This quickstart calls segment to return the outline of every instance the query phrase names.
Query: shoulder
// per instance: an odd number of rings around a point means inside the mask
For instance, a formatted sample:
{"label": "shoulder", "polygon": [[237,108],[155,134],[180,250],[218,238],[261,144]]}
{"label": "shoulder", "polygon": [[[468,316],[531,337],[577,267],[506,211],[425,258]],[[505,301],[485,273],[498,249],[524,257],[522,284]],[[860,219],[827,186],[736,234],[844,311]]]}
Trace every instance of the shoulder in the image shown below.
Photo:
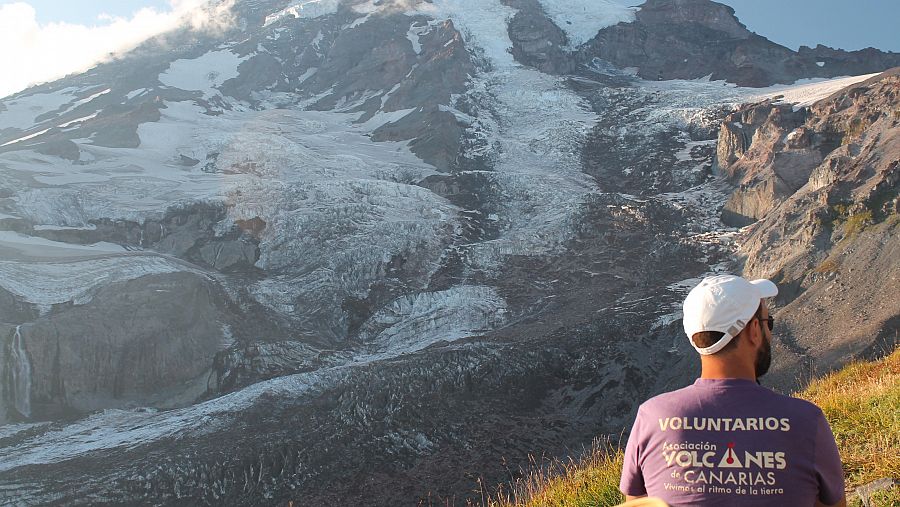
{"label": "shoulder", "polygon": [[797,416],[813,419],[824,417],[822,410],[818,406],[813,403],[803,399],[778,393],[767,389],[774,402],[785,409],[790,411]]}
{"label": "shoulder", "polygon": [[697,390],[692,384],[683,388],[676,390],[659,394],[649,399],[640,405],[638,413],[642,413],[646,414],[664,410],[672,406],[681,407],[700,396]]}

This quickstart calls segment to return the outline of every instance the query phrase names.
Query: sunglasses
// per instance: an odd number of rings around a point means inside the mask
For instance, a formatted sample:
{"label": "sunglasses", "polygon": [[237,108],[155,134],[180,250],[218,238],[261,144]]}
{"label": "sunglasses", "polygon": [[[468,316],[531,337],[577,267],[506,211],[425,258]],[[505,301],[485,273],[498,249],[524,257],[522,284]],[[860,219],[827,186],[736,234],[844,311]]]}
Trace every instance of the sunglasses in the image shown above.
{"label": "sunglasses", "polygon": [[775,321],[774,317],[770,315],[765,319],[759,318],[759,320],[761,320],[765,321],[770,332],[773,331],[774,327],[774,321]]}

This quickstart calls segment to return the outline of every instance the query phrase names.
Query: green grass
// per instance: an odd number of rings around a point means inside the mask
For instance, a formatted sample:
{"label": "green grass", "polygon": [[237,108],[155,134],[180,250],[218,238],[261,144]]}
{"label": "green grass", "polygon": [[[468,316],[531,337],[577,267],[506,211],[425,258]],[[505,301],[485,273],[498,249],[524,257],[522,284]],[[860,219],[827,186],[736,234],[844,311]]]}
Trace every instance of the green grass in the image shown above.
{"label": "green grass", "polygon": [[[841,370],[813,382],[796,396],[810,401],[821,407],[830,424],[841,454],[848,490],[880,478],[900,478],[900,462],[897,458],[897,451],[900,447],[900,347],[889,356],[877,361],[851,363]],[[625,499],[618,490],[623,458],[622,450],[608,442],[596,441],[585,457],[576,460],[535,463],[524,478],[509,486],[509,490],[501,490],[486,504],[490,507],[601,507],[618,505]],[[875,505],[900,506],[900,486],[888,491],[879,493],[873,498]],[[848,495],[848,505],[861,505],[856,495]]]}
{"label": "green grass", "polygon": [[873,218],[873,214],[871,210],[866,210],[866,211],[849,216],[844,222],[844,230],[846,238],[853,238],[861,232],[868,226],[874,223]]}

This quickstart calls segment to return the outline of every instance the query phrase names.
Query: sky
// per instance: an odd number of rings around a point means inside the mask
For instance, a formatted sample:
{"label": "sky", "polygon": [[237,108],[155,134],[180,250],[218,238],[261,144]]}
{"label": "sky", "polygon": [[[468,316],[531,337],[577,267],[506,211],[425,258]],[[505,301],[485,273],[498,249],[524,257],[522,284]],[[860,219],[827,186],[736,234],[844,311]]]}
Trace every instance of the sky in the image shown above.
{"label": "sky", "polygon": [[161,11],[170,10],[170,3],[165,0],[23,0],[35,9],[37,21],[42,24],[61,21],[74,24],[95,25],[103,22],[97,18],[103,14],[119,17],[131,17],[142,8],[151,8]]}
{"label": "sky", "polygon": [[11,2],[0,0],[0,79],[0,97],[4,97],[34,84],[50,81],[72,73],[82,72],[118,53],[130,50],[148,38],[186,24],[198,29],[216,30],[230,23],[229,9],[234,0],[220,0],[214,8],[198,9],[206,0],[24,0]]}
{"label": "sky", "polygon": [[[16,1],[0,0],[0,44],[5,50],[0,56],[0,97],[19,91],[30,84],[55,79],[70,73],[83,71],[109,57],[109,53],[127,51],[149,37],[175,27],[204,0],[22,0]],[[796,49],[801,45],[814,46],[819,43],[838,48],[853,50],[871,46],[881,49],[900,52],[900,30],[896,29],[900,16],[900,0],[719,0],[734,8],[739,19],[750,29],[780,44]],[[626,5],[641,4],[642,0],[615,0]],[[214,24],[224,23],[225,13],[220,11]],[[192,19],[193,24],[204,24],[206,20]],[[234,0],[225,0],[226,6]]]}

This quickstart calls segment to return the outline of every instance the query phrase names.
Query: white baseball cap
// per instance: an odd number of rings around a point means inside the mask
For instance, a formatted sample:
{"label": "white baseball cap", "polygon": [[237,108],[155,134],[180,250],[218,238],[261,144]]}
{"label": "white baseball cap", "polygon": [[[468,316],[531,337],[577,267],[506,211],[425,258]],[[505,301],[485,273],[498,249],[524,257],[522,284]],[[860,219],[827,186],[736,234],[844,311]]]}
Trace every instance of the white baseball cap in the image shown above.
{"label": "white baseball cap", "polygon": [[[693,347],[702,355],[714,354],[726,346],[747,324],[758,309],[761,299],[777,296],[778,292],[777,286],[771,281],[764,279],[749,281],[741,277],[730,275],[720,275],[705,278],[690,291],[684,302],[683,310],[684,316],[683,321],[684,329]],[[713,331],[725,333],[721,339],[709,347],[698,347],[692,339],[693,335],[704,331]]]}

